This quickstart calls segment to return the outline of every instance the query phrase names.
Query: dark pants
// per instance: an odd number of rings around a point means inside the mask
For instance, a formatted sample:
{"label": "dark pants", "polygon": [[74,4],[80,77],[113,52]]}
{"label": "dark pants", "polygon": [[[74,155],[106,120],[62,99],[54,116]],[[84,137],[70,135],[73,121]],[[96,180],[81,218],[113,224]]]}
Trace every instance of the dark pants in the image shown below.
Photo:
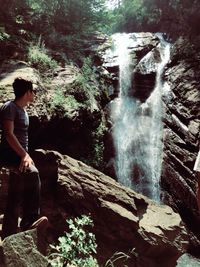
{"label": "dark pants", "polygon": [[38,171],[36,167],[32,165],[25,173],[20,173],[16,168],[16,171],[11,169],[10,172],[8,192],[7,204],[4,216],[2,231],[2,238],[8,236],[17,232],[18,220],[20,203],[22,206],[22,220],[20,226],[22,230],[27,230],[31,225],[34,221],[38,219],[40,212],[40,190],[41,186],[40,179]]}

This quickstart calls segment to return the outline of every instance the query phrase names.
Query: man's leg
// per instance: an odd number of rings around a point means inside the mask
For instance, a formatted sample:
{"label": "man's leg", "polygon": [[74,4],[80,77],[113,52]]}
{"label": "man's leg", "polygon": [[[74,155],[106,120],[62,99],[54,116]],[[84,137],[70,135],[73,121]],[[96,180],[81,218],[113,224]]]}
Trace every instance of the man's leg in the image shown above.
{"label": "man's leg", "polygon": [[35,220],[37,220],[40,214],[40,194],[41,184],[39,175],[38,171],[36,167],[32,165],[28,171],[23,174],[24,189],[23,192],[23,201],[22,205],[23,211],[23,218],[21,222],[21,226],[22,230],[27,230],[32,224]]}
{"label": "man's leg", "polygon": [[199,211],[200,213],[200,173],[198,170],[197,175],[197,194],[196,192],[197,196],[196,195],[197,198],[197,203]]}
{"label": "man's leg", "polygon": [[22,177],[16,173],[11,171],[10,172],[8,188],[8,192],[6,209],[4,215],[3,223],[2,228],[2,239],[3,239],[8,236],[17,232],[18,221],[19,211],[19,206],[21,198],[22,192]]}

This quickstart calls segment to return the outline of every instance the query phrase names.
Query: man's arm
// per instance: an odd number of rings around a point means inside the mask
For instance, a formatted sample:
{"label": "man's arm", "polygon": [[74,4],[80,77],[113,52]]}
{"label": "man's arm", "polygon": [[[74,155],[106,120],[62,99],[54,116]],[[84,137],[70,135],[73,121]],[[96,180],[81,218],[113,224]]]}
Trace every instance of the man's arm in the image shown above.
{"label": "man's arm", "polygon": [[22,173],[24,171],[33,164],[34,164],[33,161],[29,155],[21,145],[18,140],[14,133],[14,122],[10,120],[4,120],[3,123],[3,128],[5,135],[6,139],[10,146],[17,154],[21,158],[21,162],[19,168],[19,169]]}

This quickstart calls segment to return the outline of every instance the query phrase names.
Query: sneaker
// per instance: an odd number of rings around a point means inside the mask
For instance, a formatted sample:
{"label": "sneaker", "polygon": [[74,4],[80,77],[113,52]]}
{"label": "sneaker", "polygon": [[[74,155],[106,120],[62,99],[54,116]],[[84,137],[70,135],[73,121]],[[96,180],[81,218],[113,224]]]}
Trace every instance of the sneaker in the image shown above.
{"label": "sneaker", "polygon": [[40,217],[37,221],[36,219],[35,223],[34,221],[33,224],[28,228],[31,229],[37,228],[38,230],[42,230],[46,228],[48,225],[48,218],[45,216]]}

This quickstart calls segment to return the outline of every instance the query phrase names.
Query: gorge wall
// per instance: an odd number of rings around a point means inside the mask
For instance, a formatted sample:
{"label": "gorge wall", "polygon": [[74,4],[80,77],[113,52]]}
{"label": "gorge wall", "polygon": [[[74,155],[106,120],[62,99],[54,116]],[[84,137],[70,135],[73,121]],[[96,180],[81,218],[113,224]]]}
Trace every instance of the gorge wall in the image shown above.
{"label": "gorge wall", "polygon": [[[160,185],[161,183],[161,201],[170,205],[175,210],[179,212],[191,231],[191,252],[199,256],[199,240],[200,235],[199,226],[199,218],[196,199],[196,182],[197,178],[193,168],[199,145],[200,111],[199,107],[200,101],[200,86],[199,82],[200,74],[200,69],[199,65],[200,57],[199,51],[186,40],[180,37],[171,47],[170,56],[170,60],[166,67],[162,78],[166,82],[162,92],[163,110],[163,123],[164,127],[163,134],[163,155]],[[135,49],[132,47],[129,48],[133,50],[132,54],[137,56],[132,58],[132,64],[137,67],[133,82],[133,88],[137,88],[134,94],[141,102],[148,98],[155,83],[155,71],[148,72],[140,74],[140,61],[147,53],[152,53],[152,65],[159,61],[159,54],[157,49],[158,39],[151,39],[151,35],[139,34],[140,37],[147,41],[145,47],[140,46]],[[113,168],[110,167],[113,163],[112,159],[115,155],[115,151],[110,149],[111,146],[108,140],[112,138],[107,138],[107,143],[105,148],[108,148],[109,159],[112,163],[108,164],[109,167],[108,174],[112,175]],[[113,64],[106,63],[107,68],[116,79],[116,74],[118,70],[117,66]]]}
{"label": "gorge wall", "polygon": [[[200,109],[199,110],[200,100],[200,86],[199,82],[200,74],[200,66],[199,68],[200,54],[196,49],[184,39],[180,38],[173,46],[171,53],[171,61],[168,65],[165,74],[165,78],[170,87],[167,97],[163,97],[166,112],[164,118],[164,123],[165,127],[164,132],[164,155],[162,169],[161,185],[164,191],[164,202],[172,206],[174,209],[179,211],[182,217],[193,232],[199,237],[199,219],[197,214],[196,191],[196,176],[193,170],[195,159],[198,151],[199,141]],[[199,255],[198,249],[196,251]]]}
{"label": "gorge wall", "polygon": [[[73,86],[80,71],[77,67],[68,66],[58,69],[53,73],[48,86],[44,85],[38,75],[27,63],[19,62],[8,62],[1,65],[0,98],[2,103],[13,97],[11,90],[11,84],[14,77],[28,75],[39,85],[38,93],[35,105],[29,108],[29,114],[31,119],[30,132],[31,148],[51,148],[79,159],[89,153],[94,144],[91,140],[92,134],[102,123],[107,127],[104,136],[104,150],[105,172],[116,179],[112,162],[115,152],[112,137],[112,122],[109,114],[111,100],[115,99],[119,92],[118,84],[119,68],[117,64],[106,62],[103,57],[107,48],[111,45],[109,38],[104,38],[99,41],[91,40],[86,49],[86,54],[92,56],[97,76],[95,81],[90,81],[90,86],[96,85],[96,90],[101,93],[98,97],[88,96],[82,93],[81,85]],[[199,105],[200,103],[199,86],[200,71],[199,67],[200,55],[184,41],[181,39],[172,46],[171,53],[171,60],[166,68],[164,77],[170,88],[162,97],[165,110],[163,114],[164,130],[164,149],[161,182],[163,201],[178,211],[193,233],[199,238],[197,207],[195,195],[196,179],[193,169],[194,162],[198,151],[198,146],[200,115]],[[129,48],[134,51],[132,55],[132,62],[136,66],[145,55],[151,52],[153,61],[158,63],[160,59],[156,47],[160,41],[156,36],[149,33],[137,33],[142,42],[139,46]],[[138,65],[135,77],[132,82],[145,91],[130,92],[143,102],[150,94],[155,81],[155,70],[150,73],[142,73]],[[58,95],[58,83],[63,90],[63,95],[68,101],[62,105],[57,105],[55,110],[50,108],[51,104]],[[198,240],[193,237],[193,252],[196,246],[198,255]],[[71,96],[76,97],[78,105],[70,105]],[[103,92],[107,87],[107,97]],[[80,104],[86,99],[85,106]],[[105,83],[102,83],[102,76]],[[70,91],[71,86],[74,90]]]}

